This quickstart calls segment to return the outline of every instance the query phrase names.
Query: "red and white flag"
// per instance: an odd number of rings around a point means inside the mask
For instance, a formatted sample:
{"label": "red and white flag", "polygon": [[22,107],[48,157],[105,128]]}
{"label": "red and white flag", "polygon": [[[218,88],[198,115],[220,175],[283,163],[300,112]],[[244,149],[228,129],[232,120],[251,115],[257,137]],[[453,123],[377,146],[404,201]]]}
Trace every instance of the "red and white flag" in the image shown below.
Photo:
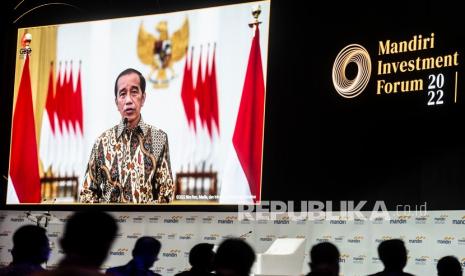
{"label": "red and white flag", "polygon": [[219,117],[218,96],[217,80],[216,75],[216,45],[215,43],[214,50],[212,60],[212,62],[209,79],[210,85],[210,94],[211,118],[212,122],[216,128],[219,137],[220,131]]}
{"label": "red and white flag", "polygon": [[77,81],[76,88],[73,95],[73,103],[75,111],[75,126],[76,132],[78,135],[78,137],[82,137],[84,133],[83,124],[83,114],[82,95],[81,64],[81,62],[80,62]]}
{"label": "red and white flag", "polygon": [[[84,147],[83,145],[84,141],[83,112],[82,97],[82,90],[81,67],[81,62],[80,62],[77,80],[75,89],[72,93],[72,97],[71,102],[72,102],[73,118],[73,123],[75,132],[74,139],[72,146],[74,149],[74,158],[73,167],[74,175],[80,177],[81,166],[84,161],[84,153],[83,155]],[[79,184],[83,180],[79,177]]]}
{"label": "red and white flag", "polygon": [[184,72],[182,86],[181,96],[186,116],[186,119],[190,128],[191,126],[196,132],[196,120],[195,115],[196,117],[195,93],[193,84],[192,69],[192,63],[193,51],[191,51],[191,56],[189,61],[188,51],[186,49],[186,60],[184,68]]}
{"label": "red and white flag", "polygon": [[42,162],[44,171],[48,171],[51,166],[53,171],[53,164],[55,157],[55,146],[54,148],[55,140],[55,117],[56,109],[54,87],[53,69],[54,67],[52,62],[50,70],[46,102],[45,107],[42,118],[42,125],[40,135],[40,149],[39,147],[40,158]]}
{"label": "red and white flag", "polygon": [[[29,57],[26,56],[25,62],[18,91],[17,99],[13,117],[12,130],[11,145],[9,181],[13,187],[9,187],[8,203],[13,203],[15,195],[20,203],[39,203],[41,200],[41,187],[39,174],[37,145],[34,116],[31,84],[29,64]],[[10,189],[14,187],[14,190]]]}
{"label": "red and white flag", "polygon": [[204,123],[207,130],[211,142],[212,138],[212,125],[211,98],[211,85],[210,81],[211,73],[210,75],[211,63],[209,62],[210,58],[210,47],[208,44],[207,50],[205,70],[204,78],[202,79],[203,83],[202,82],[203,90],[203,95],[202,99],[203,103],[203,113]]}
{"label": "red and white flag", "polygon": [[247,69],[236,123],[232,141],[241,165],[247,179],[252,197],[255,197],[253,202],[260,202],[262,162],[263,143],[264,121],[264,110],[265,90],[259,40],[259,28],[256,26],[249,57]]}

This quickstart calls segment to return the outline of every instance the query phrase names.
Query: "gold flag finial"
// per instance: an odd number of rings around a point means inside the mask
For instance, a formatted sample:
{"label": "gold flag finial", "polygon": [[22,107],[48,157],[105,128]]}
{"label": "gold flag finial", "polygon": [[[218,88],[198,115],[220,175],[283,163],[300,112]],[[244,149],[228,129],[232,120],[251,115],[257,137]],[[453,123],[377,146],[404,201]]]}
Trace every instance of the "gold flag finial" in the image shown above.
{"label": "gold flag finial", "polygon": [[252,9],[252,15],[254,18],[254,20],[248,24],[251,28],[255,26],[257,26],[262,23],[258,19],[261,13],[261,6],[259,5],[255,5]]}
{"label": "gold flag finial", "polygon": [[20,50],[20,58],[25,58],[26,56],[31,54],[32,50],[30,46],[30,44],[32,40],[32,36],[26,29],[25,32],[22,38],[21,43],[22,48]]}

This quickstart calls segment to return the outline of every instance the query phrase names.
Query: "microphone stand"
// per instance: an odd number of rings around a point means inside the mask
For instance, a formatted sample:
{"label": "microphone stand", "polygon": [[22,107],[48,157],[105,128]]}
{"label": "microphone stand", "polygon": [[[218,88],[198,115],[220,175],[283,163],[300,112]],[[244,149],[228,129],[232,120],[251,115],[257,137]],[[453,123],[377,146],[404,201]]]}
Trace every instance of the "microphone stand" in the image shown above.
{"label": "microphone stand", "polygon": [[246,239],[248,235],[252,233],[254,231],[251,230],[239,236],[240,239]]}
{"label": "microphone stand", "polygon": [[[36,225],[40,227],[47,228],[49,222],[52,218],[52,213],[51,215],[50,211],[44,212],[45,213],[34,214],[30,211],[29,211],[27,212],[26,213],[26,218],[35,223],[36,223]],[[43,225],[41,225],[42,220],[44,220],[44,221]]]}

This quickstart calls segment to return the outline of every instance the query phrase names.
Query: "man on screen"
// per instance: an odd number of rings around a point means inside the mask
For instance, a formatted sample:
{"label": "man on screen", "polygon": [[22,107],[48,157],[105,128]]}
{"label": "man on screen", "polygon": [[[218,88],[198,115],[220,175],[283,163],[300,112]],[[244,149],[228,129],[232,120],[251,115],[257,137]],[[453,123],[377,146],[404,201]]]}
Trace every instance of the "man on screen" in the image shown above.
{"label": "man on screen", "polygon": [[84,203],[168,203],[172,201],[175,187],[172,178],[167,134],[161,130],[144,122],[140,113],[146,97],[145,88],[146,84],[145,79],[139,71],[129,68],[119,74],[115,83],[115,102],[122,118],[119,124],[106,131],[98,138],[93,147],[80,195],[80,201]]}

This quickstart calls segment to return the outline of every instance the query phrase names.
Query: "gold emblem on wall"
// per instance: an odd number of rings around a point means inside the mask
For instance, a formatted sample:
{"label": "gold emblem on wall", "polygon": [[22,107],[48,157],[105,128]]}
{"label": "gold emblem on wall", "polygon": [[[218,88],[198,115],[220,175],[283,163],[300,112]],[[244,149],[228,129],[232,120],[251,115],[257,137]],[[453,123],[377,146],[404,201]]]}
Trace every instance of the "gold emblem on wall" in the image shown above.
{"label": "gold emblem on wall", "polygon": [[169,37],[168,24],[166,21],[161,21],[155,25],[155,30],[159,33],[158,37],[146,31],[142,22],[139,28],[137,50],[140,61],[150,67],[150,72],[147,78],[153,84],[154,88],[167,88],[169,85],[169,81],[176,77],[173,67],[174,63],[182,59],[185,55],[189,40],[189,23],[186,17],[182,26]]}
{"label": "gold emblem on wall", "polygon": [[[345,98],[353,98],[362,93],[368,84],[371,74],[371,60],[368,51],[362,46],[358,44],[350,44],[342,49],[337,56],[333,65],[332,74],[333,85],[339,95]],[[346,75],[346,71],[347,67],[350,63],[354,63],[357,67],[357,74],[355,78],[349,79]]]}

